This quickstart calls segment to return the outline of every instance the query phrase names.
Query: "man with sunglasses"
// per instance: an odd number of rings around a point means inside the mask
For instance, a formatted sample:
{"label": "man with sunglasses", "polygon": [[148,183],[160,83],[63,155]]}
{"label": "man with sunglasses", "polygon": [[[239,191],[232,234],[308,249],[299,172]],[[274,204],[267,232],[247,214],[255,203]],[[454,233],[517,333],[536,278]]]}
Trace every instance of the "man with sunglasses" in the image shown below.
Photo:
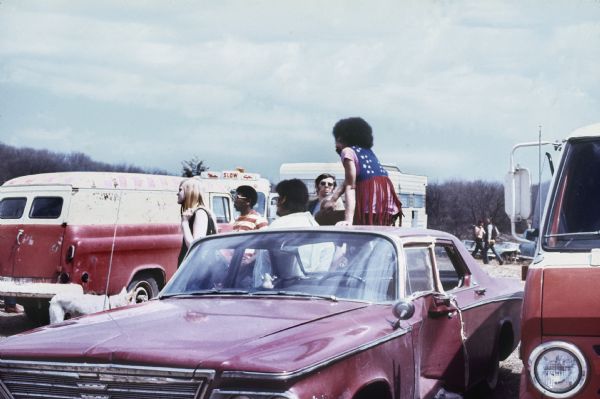
{"label": "man with sunglasses", "polygon": [[234,223],[233,227],[233,231],[242,231],[257,230],[268,226],[268,221],[252,208],[257,202],[258,196],[256,191],[253,187],[246,185],[242,185],[237,188],[234,197],[234,208],[241,214]]}
{"label": "man with sunglasses", "polygon": [[[308,206],[308,210],[314,215],[318,213],[321,208],[321,203],[325,200],[330,198],[333,192],[337,185],[334,175],[327,173],[321,173],[315,180],[315,191],[317,195],[317,198],[309,202]],[[340,204],[336,204],[336,209],[340,209],[337,207],[340,206],[343,210],[343,204],[339,200]]]}

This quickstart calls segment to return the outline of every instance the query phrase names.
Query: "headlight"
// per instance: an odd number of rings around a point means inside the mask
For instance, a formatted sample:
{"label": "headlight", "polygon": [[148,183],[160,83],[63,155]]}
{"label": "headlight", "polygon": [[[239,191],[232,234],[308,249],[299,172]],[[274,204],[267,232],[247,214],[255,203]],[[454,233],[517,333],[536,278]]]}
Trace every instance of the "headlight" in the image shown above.
{"label": "headlight", "polygon": [[544,394],[552,398],[568,398],[579,392],[582,388],[587,378],[588,368],[584,357],[580,350],[574,345],[564,342],[556,341],[552,341],[543,344],[534,349],[531,354],[528,361],[531,379],[535,387]]}

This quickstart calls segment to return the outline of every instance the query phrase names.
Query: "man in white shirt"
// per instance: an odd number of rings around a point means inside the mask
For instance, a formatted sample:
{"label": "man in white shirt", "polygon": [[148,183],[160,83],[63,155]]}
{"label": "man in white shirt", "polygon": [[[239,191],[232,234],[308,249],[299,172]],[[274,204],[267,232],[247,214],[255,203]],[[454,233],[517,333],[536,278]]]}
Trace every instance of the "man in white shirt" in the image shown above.
{"label": "man in white shirt", "polygon": [[308,190],[305,184],[299,179],[282,180],[275,188],[279,196],[277,204],[277,215],[280,216],[270,224],[269,228],[305,227],[319,226],[311,213],[307,211],[308,199]]}

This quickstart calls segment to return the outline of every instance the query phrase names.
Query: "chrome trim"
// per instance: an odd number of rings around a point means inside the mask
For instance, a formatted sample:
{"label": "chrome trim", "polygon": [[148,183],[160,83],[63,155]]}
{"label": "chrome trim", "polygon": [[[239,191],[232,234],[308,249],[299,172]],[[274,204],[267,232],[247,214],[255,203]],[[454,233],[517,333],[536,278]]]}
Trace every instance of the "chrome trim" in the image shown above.
{"label": "chrome trim", "polygon": [[[60,384],[60,388],[72,389],[82,398],[98,395],[102,396],[117,392],[124,392],[118,384],[147,384],[149,387],[139,389],[149,389],[156,388],[159,395],[161,386],[180,385],[192,393],[194,398],[203,398],[215,376],[215,370],[159,367],[107,364],[98,364],[32,361],[0,359],[0,375],[4,375],[5,383],[0,382],[0,399],[14,399],[9,389],[12,383],[7,378],[23,376],[29,380],[33,378],[29,384],[33,387],[40,385],[39,378],[48,378],[65,382]],[[167,391],[160,393],[163,398]],[[43,384],[52,384],[55,382],[46,382]],[[5,390],[9,396],[3,395]],[[128,390],[129,394],[135,392]]]}
{"label": "chrome trim", "polygon": [[1,380],[0,381],[0,399],[14,399],[14,398],[10,392]]}
{"label": "chrome trim", "polygon": [[504,295],[491,298],[483,300],[480,300],[475,303],[459,308],[463,311],[472,309],[490,304],[500,302],[504,302],[512,300],[517,301],[523,301],[523,292],[518,292],[508,295]]}
{"label": "chrome trim", "polygon": [[[574,345],[570,343],[562,341],[548,341],[550,342],[543,343],[534,348],[528,359],[529,377],[535,388],[543,394],[551,398],[561,399],[573,397],[580,392],[587,380],[589,367],[587,362],[582,352]],[[572,354],[579,362],[581,366],[581,377],[578,383],[570,390],[564,393],[555,393],[544,388],[538,381],[535,374],[535,365],[540,356],[550,349],[561,349]]]}
{"label": "chrome trim", "polygon": [[227,399],[233,395],[246,395],[251,398],[258,395],[269,398],[275,396],[279,396],[284,397],[290,399],[298,399],[298,396],[292,393],[288,392],[256,392],[252,391],[230,390],[224,390],[214,389],[209,399]]}
{"label": "chrome trim", "polygon": [[261,379],[273,381],[285,381],[299,377],[330,365],[345,358],[359,353],[380,345],[404,335],[412,331],[412,326],[406,329],[398,330],[393,333],[366,344],[364,344],[355,348],[341,353],[307,367],[293,371],[287,372],[274,372],[276,373],[262,372],[232,371],[224,371],[221,378],[228,379]]}

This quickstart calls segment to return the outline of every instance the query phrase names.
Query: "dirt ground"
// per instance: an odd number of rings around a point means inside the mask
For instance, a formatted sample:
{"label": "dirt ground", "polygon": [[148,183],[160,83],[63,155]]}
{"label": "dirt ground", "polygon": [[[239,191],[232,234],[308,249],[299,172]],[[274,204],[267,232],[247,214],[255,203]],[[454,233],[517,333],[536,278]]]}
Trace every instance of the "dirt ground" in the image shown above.
{"label": "dirt ground", "polygon": [[[518,398],[519,381],[522,365],[516,349],[505,361],[501,362],[501,367],[498,385],[492,396],[483,399],[503,399]],[[34,323],[30,322],[24,314],[7,314],[0,310],[0,341],[5,337],[19,333],[37,327]],[[520,279],[521,268],[521,264],[507,264],[500,266],[494,261],[488,265],[482,265],[488,274],[497,277],[506,277]]]}

